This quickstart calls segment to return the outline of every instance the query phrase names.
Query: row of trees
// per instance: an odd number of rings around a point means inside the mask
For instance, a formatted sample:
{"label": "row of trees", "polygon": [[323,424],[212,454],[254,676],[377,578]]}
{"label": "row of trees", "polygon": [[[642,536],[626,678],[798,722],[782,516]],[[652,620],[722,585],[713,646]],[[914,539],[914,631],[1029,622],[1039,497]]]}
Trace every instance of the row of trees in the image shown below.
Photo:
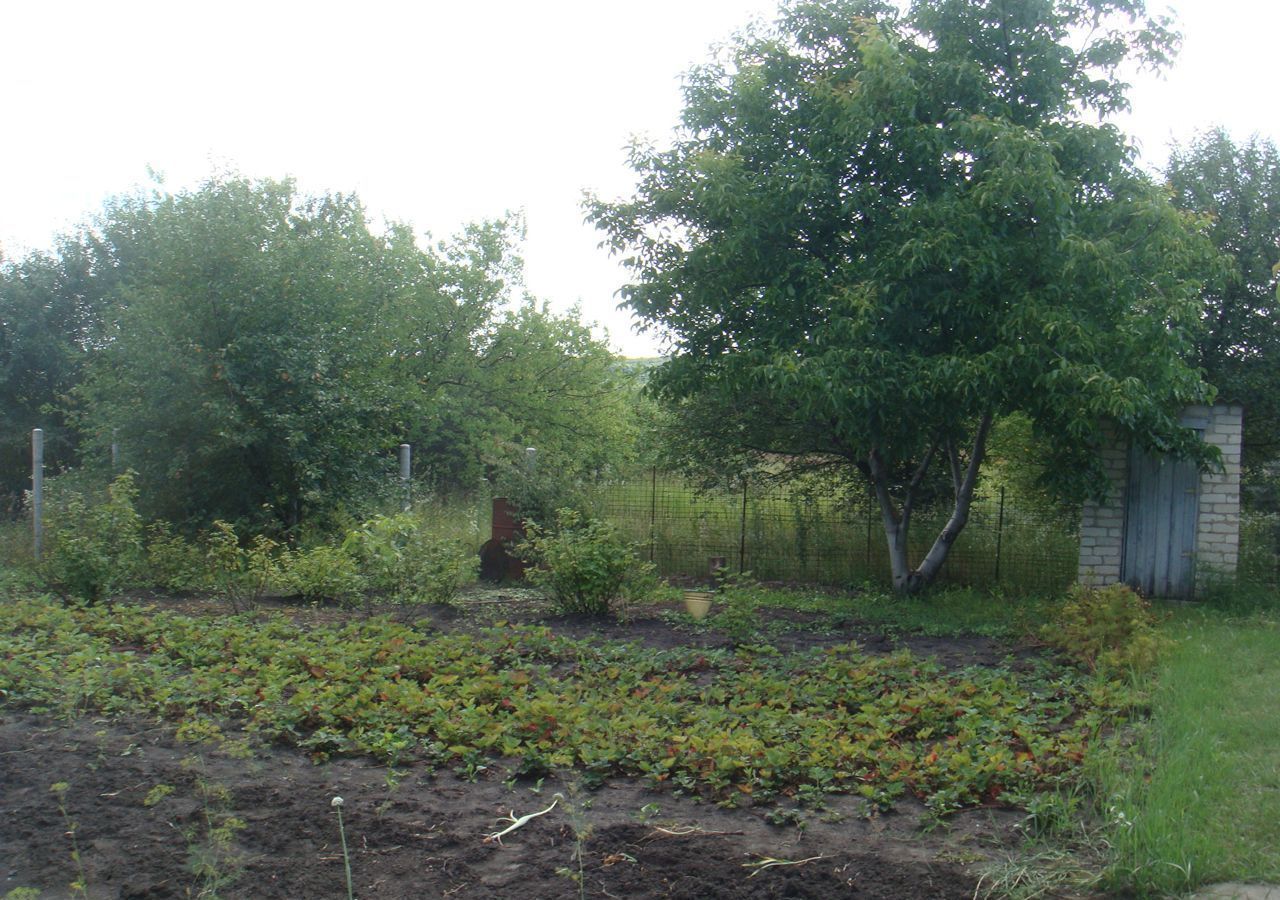
{"label": "row of trees", "polygon": [[[1148,16],[1142,0],[916,0],[905,9],[879,0],[794,0],[773,28],[747,32],[688,78],[679,138],[666,148],[637,144],[631,155],[640,188],[629,200],[592,202],[591,216],[635,274],[623,295],[642,320],[673,334],[675,355],[654,375],[656,391],[675,410],[696,462],[777,468],[827,463],[866,485],[880,504],[896,587],[909,592],[931,583],[965,524],[996,422],[1029,422],[1045,478],[1060,496],[1077,497],[1104,484],[1097,455],[1107,422],[1143,447],[1212,462],[1190,430],[1178,426],[1180,408],[1218,395],[1250,406],[1249,441],[1258,452],[1276,431],[1277,374],[1274,265],[1277,258],[1276,153],[1269,145],[1234,149],[1222,134],[1211,134],[1172,158],[1168,189],[1139,169],[1131,144],[1105,117],[1126,107],[1124,65],[1166,65],[1178,40],[1166,21]],[[953,512],[923,560],[907,559],[911,512],[931,483],[949,484]]]}
{"label": "row of trees", "polygon": [[[1246,404],[1246,462],[1256,475],[1278,456],[1280,377],[1275,266],[1280,260],[1280,160],[1273,145],[1209,132],[1173,154],[1163,183],[1139,169],[1132,145],[1106,118],[1126,106],[1124,66],[1168,64],[1178,37],[1139,0],[916,0],[905,8],[879,0],[791,0],[774,27],[747,31],[688,77],[682,126],[670,147],[634,146],[638,189],[631,199],[588,201],[588,214],[635,274],[622,296],[643,321],[673,337],[673,355],[651,375],[671,457],[704,474],[828,467],[873,493],[880,505],[897,587],[910,591],[930,584],[967,521],[971,500],[994,451],[1005,475],[1036,471],[1052,496],[1075,500],[1102,485],[1096,452],[1106,422],[1146,448],[1212,461],[1177,417],[1182,406],[1216,397]],[[137,473],[147,513],[180,522],[257,518],[265,508],[281,527],[368,493],[382,450],[410,440],[439,483],[471,483],[534,444],[558,477],[618,463],[633,452],[637,418],[625,371],[574,317],[554,316],[522,293],[514,221],[473,226],[452,242],[423,248],[403,226],[376,235],[354,197],[300,197],[292,184],[224,177],[189,192],[124,198],[109,205],[92,229],[0,270],[0,477],[11,496],[24,487],[27,430],[43,424],[56,462],[101,464],[113,439]],[[906,556],[913,508],[947,492],[953,513],[923,561]]]}
{"label": "row of trees", "polygon": [[28,484],[30,428],[44,427],[52,466],[104,467],[112,441],[121,445],[121,464],[135,470],[146,515],[197,525],[218,518],[293,528],[305,517],[368,498],[387,470],[388,452],[400,442],[410,442],[437,485],[471,485],[523,457],[523,447],[535,444],[550,466],[577,473],[623,458],[631,445],[628,384],[610,352],[575,315],[556,315],[523,293],[517,219],[472,226],[451,242],[422,247],[405,226],[374,233],[358,200],[346,195],[301,196],[291,182],[218,177],[191,191],[126,197],[110,202],[92,227],[63,240],[54,254],[34,254],[0,269],[0,473],[10,504]]}

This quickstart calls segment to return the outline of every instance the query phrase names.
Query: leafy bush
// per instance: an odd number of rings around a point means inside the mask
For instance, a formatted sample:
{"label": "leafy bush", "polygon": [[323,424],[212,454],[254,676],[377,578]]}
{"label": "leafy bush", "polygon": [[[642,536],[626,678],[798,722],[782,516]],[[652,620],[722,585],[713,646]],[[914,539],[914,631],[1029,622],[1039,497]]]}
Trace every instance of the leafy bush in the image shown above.
{"label": "leafy bush", "polygon": [[178,592],[194,590],[205,586],[209,581],[205,554],[197,544],[188,541],[174,532],[169,523],[161,521],[147,527],[146,560],[148,580],[153,584]]}
{"label": "leafy bush", "polygon": [[233,525],[221,520],[214,523],[213,530],[206,538],[206,557],[215,590],[228,601],[235,612],[243,611],[258,604],[267,591],[283,582],[283,571],[279,558],[280,544],[264,535],[256,535],[247,548],[242,547]]}
{"label": "leafy bush", "polygon": [[419,521],[409,512],[391,516],[377,516],[350,532],[341,548],[355,559],[371,587],[387,593],[392,600],[408,607],[429,603],[449,603],[455,598],[460,587],[474,577],[478,560],[451,541],[433,538],[423,533]]}
{"label": "leafy bush", "polygon": [[1123,669],[1147,670],[1153,666],[1166,641],[1157,632],[1150,604],[1128,586],[1117,583],[1102,588],[1074,585],[1069,591],[1067,600],[1050,623],[1042,628],[1040,636],[1092,670],[1108,672]]}
{"label": "leafy bush", "polygon": [[108,487],[104,498],[97,500],[78,491],[68,494],[55,506],[48,523],[49,548],[40,567],[41,577],[65,598],[75,598],[91,604],[107,598],[137,576],[143,559],[143,532],[141,520],[134,507],[137,492],[131,472],[117,477]]}
{"label": "leafy bush", "polygon": [[572,509],[561,509],[556,514],[554,532],[531,522],[526,527],[527,539],[517,548],[522,556],[535,566],[528,571],[529,580],[547,591],[554,606],[562,613],[605,614],[616,601],[636,597],[656,584],[655,570],[652,564],[639,560],[633,544],[624,540],[616,528],[609,524],[585,517]]}
{"label": "leafy bush", "polygon": [[358,571],[356,561],[351,554],[341,547],[319,546],[310,550],[294,552],[286,557],[286,569],[283,579],[288,588],[310,601],[335,600],[345,606],[353,605],[364,589],[364,580]]}
{"label": "leafy bush", "polygon": [[448,540],[424,538],[418,542],[413,559],[413,596],[419,602],[450,603],[455,599],[461,587],[477,577],[478,557]]}

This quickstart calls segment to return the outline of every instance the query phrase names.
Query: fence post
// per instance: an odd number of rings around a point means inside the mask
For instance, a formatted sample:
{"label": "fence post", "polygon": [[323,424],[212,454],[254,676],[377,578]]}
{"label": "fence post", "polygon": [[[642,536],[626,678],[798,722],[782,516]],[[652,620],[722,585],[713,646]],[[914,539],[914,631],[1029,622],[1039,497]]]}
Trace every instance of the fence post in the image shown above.
{"label": "fence post", "polygon": [[649,560],[652,563],[655,557],[656,537],[656,490],[657,468],[655,465],[651,471],[651,488],[650,521]]}
{"label": "fence post", "polygon": [[399,447],[399,471],[401,484],[404,493],[403,510],[407,513],[411,508],[411,446],[407,443],[401,443]]}
{"label": "fence post", "polygon": [[873,526],[873,512],[872,508],[869,504],[867,507],[867,525],[866,534],[865,563],[866,572],[865,577],[870,577],[871,571],[872,536]]}
{"label": "fence post", "polygon": [[44,462],[43,429],[35,428],[32,432],[32,500],[33,528],[33,548],[35,561],[40,563],[42,550],[43,528],[42,518],[43,514],[43,472]]}
{"label": "fence post", "polygon": [[744,474],[743,479],[743,489],[740,528],[739,561],[739,575],[743,574],[745,570],[746,523],[747,517],[748,487],[748,479]]}
{"label": "fence post", "polygon": [[1002,548],[1002,538],[1005,510],[1005,488],[1001,485],[999,496],[999,506],[997,530],[997,542],[995,558],[995,563],[994,582],[998,584],[1000,579],[1001,558]]}

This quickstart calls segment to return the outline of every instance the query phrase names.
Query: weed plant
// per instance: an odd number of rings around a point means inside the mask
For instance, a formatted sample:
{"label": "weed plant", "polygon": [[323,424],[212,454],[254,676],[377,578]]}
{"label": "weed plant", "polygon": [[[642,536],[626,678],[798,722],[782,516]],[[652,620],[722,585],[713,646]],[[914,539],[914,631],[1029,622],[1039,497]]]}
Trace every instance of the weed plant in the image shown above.
{"label": "weed plant", "polygon": [[70,788],[68,782],[59,782],[51,785],[50,791],[56,796],[58,809],[65,826],[65,832],[71,844],[71,858],[76,870],[77,878],[68,885],[72,896],[88,897],[88,881],[77,837],[79,823],[71,817],[66,802],[66,796]]}
{"label": "weed plant", "polygon": [[528,579],[546,592],[554,608],[559,612],[604,615],[618,605],[643,596],[656,586],[653,567],[637,559],[635,546],[624,539],[613,525],[583,516],[576,510],[566,508],[557,511],[554,527],[549,529],[532,522],[526,525],[527,538],[517,549],[531,566],[527,574]]}
{"label": "weed plant", "polygon": [[104,496],[97,497],[79,492],[68,492],[60,495],[50,511],[47,531],[49,546],[37,569],[42,579],[66,598],[86,603],[95,603],[110,599],[115,592],[135,580],[143,565],[144,551],[142,521],[134,507],[137,491],[130,472],[116,478],[108,487]]}
{"label": "weed plant", "polygon": [[193,773],[196,792],[200,805],[200,819],[198,824],[188,827],[184,832],[188,850],[188,865],[199,886],[198,896],[216,899],[221,891],[238,879],[246,860],[236,845],[236,835],[248,824],[232,812],[230,790],[209,778],[203,756],[198,753],[183,759],[183,766]]}
{"label": "weed plant", "polygon": [[939,637],[973,635],[1009,639],[1024,639],[1052,614],[1059,604],[1047,598],[1032,596],[1012,597],[1001,591],[986,591],[970,588],[941,587],[920,595],[900,596],[876,584],[865,584],[855,589],[835,594],[808,588],[774,588],[734,576],[729,579],[724,594],[755,610],[752,615],[759,619],[758,610],[765,608],[782,608],[809,613],[820,618],[804,627],[811,630],[840,629],[855,625],[863,625],[887,634],[914,634]]}

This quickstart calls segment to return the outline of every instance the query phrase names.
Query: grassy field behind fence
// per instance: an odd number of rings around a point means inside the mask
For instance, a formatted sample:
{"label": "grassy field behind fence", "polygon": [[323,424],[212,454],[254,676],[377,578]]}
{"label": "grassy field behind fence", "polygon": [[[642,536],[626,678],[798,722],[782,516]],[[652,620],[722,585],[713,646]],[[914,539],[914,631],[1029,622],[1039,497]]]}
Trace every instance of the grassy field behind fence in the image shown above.
{"label": "grassy field behind fence", "polygon": [[[759,579],[835,584],[886,581],[889,573],[887,549],[878,511],[862,499],[851,500],[836,493],[775,486],[723,492],[700,492],[677,478],[653,474],[598,489],[592,497],[598,515],[620,526],[664,575],[704,576],[711,557],[724,557],[731,572],[746,570]],[[1078,523],[1075,516],[1043,516],[1020,510],[997,496],[976,501],[968,524],[951,553],[942,576],[943,583],[997,585],[1029,592],[1057,592],[1075,579],[1078,550]],[[913,517],[911,551],[913,559],[920,559],[940,530],[949,511],[923,509]]]}

